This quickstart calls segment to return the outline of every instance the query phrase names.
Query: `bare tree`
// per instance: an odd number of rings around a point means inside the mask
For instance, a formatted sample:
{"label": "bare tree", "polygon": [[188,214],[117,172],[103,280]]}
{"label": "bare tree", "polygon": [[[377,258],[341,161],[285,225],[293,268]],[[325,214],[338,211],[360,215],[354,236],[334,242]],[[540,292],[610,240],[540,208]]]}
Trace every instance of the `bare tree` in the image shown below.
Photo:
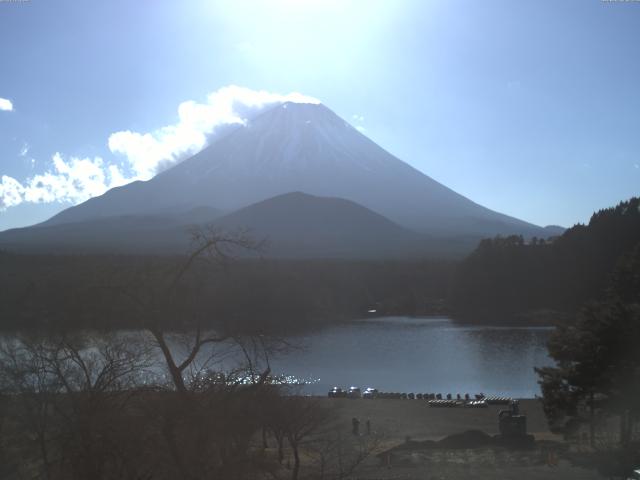
{"label": "bare tree", "polygon": [[[207,277],[211,270],[210,265],[225,269],[241,249],[253,249],[259,246],[240,234],[224,235],[212,230],[200,230],[193,233],[193,250],[187,257],[175,258],[169,269],[166,259],[155,263],[156,270],[146,269],[129,283],[108,286],[126,296],[143,322],[146,334],[138,334],[134,345],[122,334],[103,337],[96,334],[80,335],[55,334],[44,338],[19,337],[4,343],[0,353],[2,386],[0,393],[12,399],[10,408],[19,413],[20,428],[11,427],[30,459],[27,464],[38,469],[47,480],[61,478],[130,479],[153,478],[248,478],[259,472],[275,472],[278,463],[265,457],[253,443],[265,422],[260,407],[270,390],[269,354],[276,348],[269,338],[259,335],[244,335],[231,325],[219,322],[212,328],[210,312],[199,300],[211,293]],[[141,387],[152,359],[158,360],[158,353],[166,368],[168,384],[154,383],[145,388]],[[226,355],[234,359],[233,363],[216,363]],[[292,443],[298,441],[299,432],[291,431]]]}
{"label": "bare tree", "polygon": [[301,464],[301,450],[305,443],[309,442],[330,419],[331,413],[328,409],[323,407],[317,399],[295,395],[286,396],[272,395],[264,407],[266,426],[277,442],[278,450],[278,460],[281,465],[284,458],[284,441],[286,440],[291,450],[293,457],[293,466],[291,476],[292,480],[298,480]]}
{"label": "bare tree", "polygon": [[287,413],[285,416],[286,426],[286,437],[293,453],[294,459],[294,464],[292,472],[292,480],[297,480],[300,468],[300,446],[327,421],[329,412],[318,404],[317,401],[303,397],[296,396],[294,397],[287,397],[282,399],[283,406]]}
{"label": "bare tree", "polygon": [[332,424],[323,429],[309,446],[307,450],[312,461],[310,478],[320,480],[341,480],[353,476],[361,466],[379,450],[381,445],[381,438],[374,434],[354,438],[353,435],[344,435],[344,431],[338,425]]}
{"label": "bare tree", "polygon": [[[156,402],[154,414],[177,476],[187,479],[209,476],[237,476],[252,465],[250,442],[261,425],[257,407],[262,390],[269,379],[270,371],[268,357],[272,344],[263,336],[242,334],[234,326],[219,319],[211,329],[213,318],[202,301],[215,295],[208,277],[213,269],[226,269],[240,252],[256,252],[262,247],[243,232],[223,233],[211,228],[194,228],[192,232],[192,250],[186,257],[178,258],[172,268],[160,273],[145,285],[120,290],[132,299],[166,366],[170,389],[159,393],[163,400]],[[235,360],[234,365],[219,365],[218,360],[225,355]]]}
{"label": "bare tree", "polygon": [[28,436],[15,434],[20,431],[27,433],[34,440],[39,457],[43,479],[51,478],[50,468],[52,456],[50,442],[52,435],[52,399],[59,389],[59,383],[47,375],[41,352],[41,345],[16,339],[4,339],[0,345],[0,389],[6,402],[6,411],[10,411],[14,424],[6,427],[3,437],[9,441],[14,456],[31,457],[32,450],[29,446]]}
{"label": "bare tree", "polygon": [[[2,379],[2,390],[14,399],[9,407],[15,414],[16,424],[13,429],[24,456],[33,459],[23,463],[40,471],[43,478],[128,478],[123,469],[126,460],[119,454],[127,425],[121,421],[135,392],[136,376],[145,366],[144,351],[137,345],[130,345],[124,337],[111,336],[107,338],[94,335],[89,340],[77,335],[72,336],[59,334],[43,338],[16,337],[3,342],[0,349],[0,368]],[[120,465],[119,474],[115,476],[114,469]]]}
{"label": "bare tree", "polygon": [[[178,259],[168,271],[159,273],[153,286],[151,280],[142,285],[143,292],[135,293],[136,289],[134,285],[125,285],[120,287],[121,293],[131,299],[136,307],[145,327],[153,337],[164,359],[173,386],[178,393],[186,393],[188,389],[184,375],[193,369],[198,357],[206,347],[224,344],[236,338],[232,329],[226,328],[223,322],[217,322],[217,329],[205,329],[203,323],[210,325],[212,320],[200,306],[194,307],[196,293],[200,294],[200,299],[212,293],[205,291],[207,283],[200,268],[202,263],[225,269],[243,251],[258,252],[263,243],[253,241],[244,231],[224,233],[212,227],[193,227],[190,232],[191,236],[191,251],[186,257]],[[170,341],[171,333],[180,330],[187,333],[183,337],[183,345],[188,345],[187,352],[178,352],[173,349]],[[138,278],[134,281],[139,284],[145,282]]]}

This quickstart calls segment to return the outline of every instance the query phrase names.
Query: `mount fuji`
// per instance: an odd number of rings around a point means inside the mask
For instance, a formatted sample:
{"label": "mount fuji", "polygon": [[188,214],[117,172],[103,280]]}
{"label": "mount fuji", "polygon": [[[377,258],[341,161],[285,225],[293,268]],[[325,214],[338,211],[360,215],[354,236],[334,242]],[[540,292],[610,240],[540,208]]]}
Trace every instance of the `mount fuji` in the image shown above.
{"label": "mount fuji", "polygon": [[[65,210],[37,226],[0,233],[0,245],[31,245],[46,250],[54,235],[57,246],[87,244],[87,229],[117,232],[142,241],[152,224],[156,240],[166,234],[169,251],[181,226],[209,221],[225,226],[236,212],[259,204],[259,215],[243,214],[234,217],[246,220],[248,229],[275,231],[258,218],[269,218],[269,210],[283,209],[283,201],[263,202],[293,192],[301,192],[307,196],[285,196],[289,203],[304,199],[306,204],[321,203],[325,208],[310,208],[307,213],[312,216],[323,212],[321,217],[307,219],[327,228],[344,228],[348,223],[343,215],[339,222],[331,220],[342,208],[354,216],[352,224],[363,225],[362,236],[368,235],[367,227],[376,223],[375,234],[385,245],[383,251],[393,250],[409,244],[415,245],[415,238],[421,235],[427,245],[434,245],[434,240],[467,239],[471,244],[481,237],[514,234],[545,237],[550,234],[543,228],[491,210],[479,205],[441,184],[384,150],[322,104],[295,103],[287,102],[273,107],[218,138],[200,152],[147,181],[140,181],[113,189],[100,196]],[[284,227],[288,217],[278,214],[280,229],[294,236],[303,232]],[[300,224],[303,211],[289,217],[291,223]],[[109,238],[101,237],[101,245],[108,250]],[[323,252],[321,245],[315,242],[318,252]],[[364,214],[369,220],[358,223]],[[390,234],[380,234],[386,228]],[[357,237],[347,235],[353,242]]]}

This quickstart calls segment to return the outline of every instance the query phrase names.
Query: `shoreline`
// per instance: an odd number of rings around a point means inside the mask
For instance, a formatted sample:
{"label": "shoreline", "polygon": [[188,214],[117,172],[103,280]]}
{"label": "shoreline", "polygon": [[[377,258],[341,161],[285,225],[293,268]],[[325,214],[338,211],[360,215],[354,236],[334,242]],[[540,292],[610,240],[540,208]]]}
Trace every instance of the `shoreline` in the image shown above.
{"label": "shoreline", "polygon": [[[332,398],[312,396],[319,404],[336,412],[341,421],[349,424],[352,418],[369,419],[373,429],[384,435],[388,439],[405,440],[407,436],[416,440],[437,440],[443,437],[468,430],[478,429],[490,434],[498,434],[498,413],[506,409],[506,405],[490,405],[485,408],[438,408],[430,407],[427,401],[419,400],[367,399]],[[520,411],[527,416],[527,424],[528,432],[542,439],[557,439],[561,438],[550,431],[540,401],[535,398],[519,399]]]}
{"label": "shoreline", "polygon": [[[507,407],[503,405],[491,405],[483,409],[465,408],[432,408],[424,401],[376,399],[333,399],[318,397],[319,404],[333,410],[335,424],[345,438],[363,442],[371,441],[378,442],[375,454],[365,461],[354,478],[365,480],[415,480],[436,479],[463,480],[498,478],[526,480],[600,480],[604,478],[596,472],[573,463],[570,458],[559,453],[560,459],[552,468],[548,461],[548,451],[564,452],[570,447],[563,437],[551,432],[540,401],[534,398],[519,399],[521,413],[526,414],[527,434],[533,435],[535,442],[533,448],[511,449],[494,445],[490,446],[425,449],[422,445],[427,441],[439,442],[447,437],[465,434],[477,436],[479,431],[491,436],[499,435],[498,413]],[[354,436],[352,429],[353,418],[359,420],[359,434]]]}

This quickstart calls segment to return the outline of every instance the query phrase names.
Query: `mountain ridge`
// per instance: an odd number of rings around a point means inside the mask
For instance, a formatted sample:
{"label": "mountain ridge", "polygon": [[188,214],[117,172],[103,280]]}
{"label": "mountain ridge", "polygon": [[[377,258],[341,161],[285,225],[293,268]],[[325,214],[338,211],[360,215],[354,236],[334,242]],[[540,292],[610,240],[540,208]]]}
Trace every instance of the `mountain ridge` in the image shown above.
{"label": "mountain ridge", "polygon": [[[64,224],[90,243],[96,240],[90,233],[81,233],[80,229],[98,229],[122,247],[122,240],[114,238],[104,225],[110,224],[123,235],[142,242],[151,225],[157,244],[176,245],[176,232],[167,230],[161,219],[169,226],[183,226],[191,219],[200,224],[208,218],[195,218],[193,212],[199,211],[210,217],[243,218],[238,212],[245,208],[259,209],[262,201],[272,206],[264,212],[279,226],[278,235],[281,246],[289,241],[280,232],[303,236],[311,230],[321,210],[317,205],[309,206],[309,220],[295,214],[288,219],[277,216],[278,202],[268,200],[293,194],[307,202],[311,196],[324,207],[332,202],[338,211],[332,216],[321,214],[338,226],[340,222],[340,209],[347,207],[355,222],[385,231],[384,235],[373,235],[390,241],[388,233],[394,231],[397,238],[404,237],[407,253],[423,255],[424,249],[413,247],[416,234],[435,252],[442,252],[443,240],[452,245],[464,245],[469,252],[481,238],[514,235],[544,238],[556,233],[557,229],[537,226],[483,207],[434,180],[380,147],[324,105],[284,102],[217,137],[206,148],[146,181],[138,181],[112,189],[100,196],[65,210],[36,226],[0,234],[0,244],[12,239],[12,245],[20,237],[25,244],[40,242],[42,248],[46,248],[46,240],[36,230],[53,227],[59,241],[71,237],[64,233]],[[323,246],[307,237],[306,244],[315,244],[320,255],[326,254],[328,245],[337,241],[335,235]],[[356,235],[348,221],[341,228],[352,233],[351,242],[367,243],[369,238]],[[309,224],[306,231],[296,231],[288,222]],[[264,230],[271,230],[254,215],[249,223],[260,224]],[[352,251],[355,255],[358,249],[343,245],[335,251]],[[141,218],[139,231],[130,219]],[[291,247],[294,257],[300,248]],[[374,222],[372,214],[380,216]],[[307,255],[316,256],[310,249]]]}
{"label": "mountain ridge", "polygon": [[437,252],[439,256],[454,257],[473,246],[462,242],[453,245],[407,229],[356,203],[345,199],[313,196],[302,192],[289,192],[248,206],[226,215],[205,207],[193,209],[187,214],[158,214],[113,216],[75,222],[9,230],[0,234],[0,247],[28,253],[91,254],[121,253],[140,254],[180,254],[188,251],[190,244],[189,230],[198,226],[231,233],[242,231],[259,244],[266,239],[266,247],[257,252],[237,252],[241,256],[264,256],[269,258],[296,259],[308,258],[359,259],[428,257]]}

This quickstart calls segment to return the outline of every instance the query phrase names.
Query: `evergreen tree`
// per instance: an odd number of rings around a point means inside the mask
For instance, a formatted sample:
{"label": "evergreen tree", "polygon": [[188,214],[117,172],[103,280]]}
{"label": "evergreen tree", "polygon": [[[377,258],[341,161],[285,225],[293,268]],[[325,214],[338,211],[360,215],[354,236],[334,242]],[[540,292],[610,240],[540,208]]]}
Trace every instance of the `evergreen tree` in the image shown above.
{"label": "evergreen tree", "polygon": [[591,444],[594,444],[594,424],[598,416],[617,415],[620,419],[620,440],[623,445],[630,441],[632,429],[640,415],[640,297],[640,243],[633,251],[622,257],[612,277],[611,285],[603,301],[587,304],[572,324],[559,326],[552,335],[548,346],[550,355],[556,362],[556,366],[538,369],[543,397],[544,410],[553,429],[567,433],[583,422],[590,424]]}

